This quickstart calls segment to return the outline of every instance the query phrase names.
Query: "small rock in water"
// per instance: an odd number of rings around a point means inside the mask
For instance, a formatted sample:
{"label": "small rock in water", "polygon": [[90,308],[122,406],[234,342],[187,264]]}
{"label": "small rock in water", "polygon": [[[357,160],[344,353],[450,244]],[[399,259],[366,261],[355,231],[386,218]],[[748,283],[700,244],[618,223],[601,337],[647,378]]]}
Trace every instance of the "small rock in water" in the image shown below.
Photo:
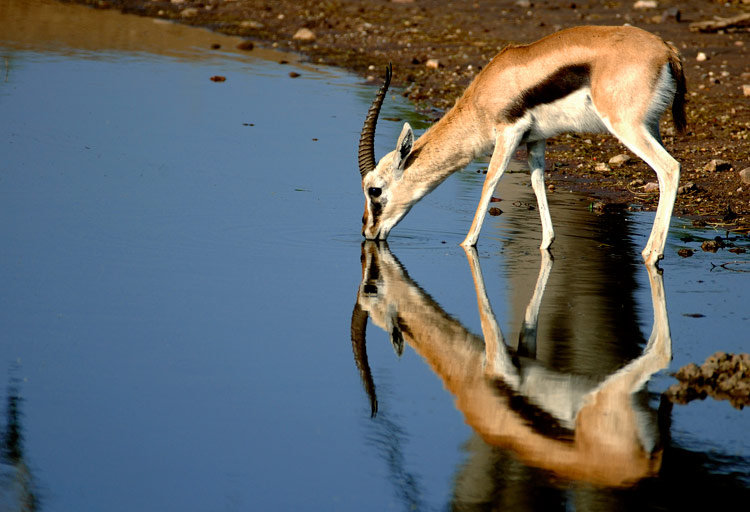
{"label": "small rock in water", "polygon": [[236,46],[237,48],[238,49],[246,51],[249,51],[254,49],[254,43],[250,41],[243,41]]}
{"label": "small rock in water", "polygon": [[496,207],[493,207],[489,209],[489,214],[492,216],[498,216],[502,214],[503,213],[502,210]]}
{"label": "small rock in water", "polygon": [[218,82],[222,82],[226,81],[226,77],[218,75],[215,75],[210,78],[211,81]]}
{"label": "small rock in water", "polygon": [[289,73],[289,77],[292,78],[296,78],[301,76],[300,73],[299,73],[292,71],[290,72]]}
{"label": "small rock in water", "polygon": [[715,253],[719,249],[723,247],[723,242],[720,243],[716,240],[707,240],[702,243],[701,248],[705,252],[710,252]]}
{"label": "small rock in water", "polygon": [[687,248],[682,248],[678,250],[678,255],[684,258],[691,257],[694,253],[695,252],[691,249]]}

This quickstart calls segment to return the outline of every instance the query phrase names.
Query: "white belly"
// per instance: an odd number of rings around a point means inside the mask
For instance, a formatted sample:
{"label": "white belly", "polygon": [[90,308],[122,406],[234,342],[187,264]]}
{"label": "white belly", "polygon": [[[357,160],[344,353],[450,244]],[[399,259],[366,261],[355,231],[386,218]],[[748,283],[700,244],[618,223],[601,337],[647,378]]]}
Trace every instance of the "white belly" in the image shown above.
{"label": "white belly", "polygon": [[598,133],[608,131],[601,117],[595,109],[592,101],[590,88],[586,87],[554,102],[538,105],[527,112],[524,119],[528,124],[524,141],[544,140],[555,135],[568,132],[581,132]]}

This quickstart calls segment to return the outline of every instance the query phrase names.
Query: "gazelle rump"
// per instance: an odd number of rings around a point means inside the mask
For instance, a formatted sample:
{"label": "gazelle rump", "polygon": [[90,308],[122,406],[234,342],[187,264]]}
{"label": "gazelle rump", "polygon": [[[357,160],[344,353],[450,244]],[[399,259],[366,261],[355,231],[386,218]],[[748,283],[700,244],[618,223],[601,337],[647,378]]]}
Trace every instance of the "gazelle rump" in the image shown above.
{"label": "gazelle rump", "polygon": [[359,167],[365,199],[362,234],[369,240],[383,240],[414,204],[454,172],[463,168],[476,158],[493,150],[478,206],[469,231],[461,245],[468,247],[476,245],[490,199],[514,152],[521,143],[527,146],[532,185],[537,199],[542,226],[541,250],[549,248],[555,238],[544,187],[545,139],[564,132],[610,132],[657,173],[660,197],[651,234],[642,255],[646,263],[655,264],[662,257],[679,181],[680,165],[663,147],[659,131],[659,119],[671,104],[674,124],[680,133],[687,127],[684,111],[686,87],[681,60],[675,47],[652,34],[631,26],[608,27],[586,26],[560,31],[529,45],[510,46],[500,52],[478,75],[447,114],[416,140],[409,124],[405,123],[395,149],[376,162],[373,149],[376,121],[391,79],[391,65],[387,70],[386,79],[368,113],[361,135],[359,150]]}

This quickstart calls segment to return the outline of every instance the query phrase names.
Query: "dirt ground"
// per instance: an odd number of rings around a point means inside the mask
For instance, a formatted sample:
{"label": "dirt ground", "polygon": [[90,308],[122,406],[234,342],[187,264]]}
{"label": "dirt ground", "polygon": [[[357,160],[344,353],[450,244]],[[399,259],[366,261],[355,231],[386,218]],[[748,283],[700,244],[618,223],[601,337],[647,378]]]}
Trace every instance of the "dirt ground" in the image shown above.
{"label": "dirt ground", "polygon": [[[437,120],[489,60],[507,44],[531,42],[562,28],[585,24],[608,25],[632,24],[657,34],[676,45],[683,55],[688,85],[687,103],[688,134],[676,135],[668,113],[661,125],[666,147],[682,164],[682,176],[675,214],[742,232],[749,233],[750,192],[748,173],[750,154],[749,66],[750,62],[749,21],[746,26],[702,33],[690,29],[692,23],[749,14],[749,0],[720,1],[708,0],[658,1],[655,7],[639,8],[635,1],[469,0],[182,0],[73,0],[102,8],[116,8],[125,12],[170,19],[244,37],[257,44],[300,52],[312,61],[353,70],[377,85],[388,62],[394,63],[394,85],[421,110]],[[611,157],[630,152],[610,135],[563,135],[548,141],[547,177],[550,193],[569,190],[585,191],[597,203],[626,203],[635,208],[653,209],[659,196],[651,185],[656,175],[638,158],[620,167],[604,167]],[[307,40],[294,37],[300,28],[310,29]],[[747,168],[746,180],[739,172]]]}

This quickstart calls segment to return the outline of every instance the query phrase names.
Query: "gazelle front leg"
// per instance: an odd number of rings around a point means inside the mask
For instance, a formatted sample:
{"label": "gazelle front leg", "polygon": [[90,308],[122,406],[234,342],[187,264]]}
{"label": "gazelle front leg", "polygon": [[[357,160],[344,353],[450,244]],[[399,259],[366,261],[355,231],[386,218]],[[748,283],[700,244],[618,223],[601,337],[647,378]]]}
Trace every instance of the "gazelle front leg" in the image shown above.
{"label": "gazelle front leg", "polygon": [[495,147],[484,183],[479,203],[470,229],[465,239],[461,244],[464,247],[474,247],[477,243],[479,235],[486,212],[494,191],[507,167],[515,149],[519,145],[521,138],[521,134],[519,130],[510,128],[496,136],[495,143]]}
{"label": "gazelle front leg", "polygon": [[527,143],[528,157],[528,162],[531,173],[531,183],[537,199],[542,228],[541,250],[549,249],[553,242],[555,237],[547,201],[544,179],[545,161],[545,140]]}
{"label": "gazelle front leg", "polygon": [[515,391],[519,391],[520,381],[519,372],[508,352],[504,338],[490,304],[475,247],[464,247],[474,282],[482,330],[485,342],[485,373],[490,378],[501,379]]}

